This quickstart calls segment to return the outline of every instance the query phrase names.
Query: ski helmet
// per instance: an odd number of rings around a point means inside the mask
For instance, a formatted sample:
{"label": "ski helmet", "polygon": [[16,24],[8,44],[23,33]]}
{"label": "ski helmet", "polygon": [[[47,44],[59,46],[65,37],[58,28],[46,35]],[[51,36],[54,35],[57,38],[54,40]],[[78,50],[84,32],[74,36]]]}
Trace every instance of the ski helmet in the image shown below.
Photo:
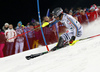
{"label": "ski helmet", "polygon": [[59,7],[57,8],[55,8],[52,12],[52,13],[54,17],[58,17],[62,12],[63,14],[63,9]]}

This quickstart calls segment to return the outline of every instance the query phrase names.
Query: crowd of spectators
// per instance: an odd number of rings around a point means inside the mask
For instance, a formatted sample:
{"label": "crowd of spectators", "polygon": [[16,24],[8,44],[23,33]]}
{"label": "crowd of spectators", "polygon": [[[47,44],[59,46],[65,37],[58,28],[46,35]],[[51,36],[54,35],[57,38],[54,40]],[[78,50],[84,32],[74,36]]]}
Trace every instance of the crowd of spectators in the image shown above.
{"label": "crowd of spectators", "polygon": [[[8,23],[5,23],[3,27],[2,28],[1,30],[0,28],[0,57],[8,56],[14,54],[18,54],[16,53],[22,52],[26,50],[36,48],[40,45],[45,45],[42,37],[41,31],[39,27],[40,27],[39,22],[33,19],[32,20],[32,21],[26,24],[28,25],[25,26],[23,25],[21,21],[20,20],[15,28],[13,28],[13,25]],[[65,10],[64,10],[65,12],[66,13],[73,16],[76,19],[82,24],[84,23],[88,24],[87,23],[95,20],[100,14],[100,9],[99,5],[98,7],[94,4],[93,4],[90,9],[86,8],[82,9],[81,8],[77,8],[77,10],[76,10],[73,8],[72,7],[69,11],[66,7]],[[60,23],[56,23],[58,24],[51,27],[43,27],[44,35],[46,39],[48,45],[49,44],[59,41],[58,40],[57,32],[56,30],[56,26],[57,26],[59,33],[59,34],[65,31],[65,26],[64,26],[59,22]],[[43,22],[41,23],[45,23],[51,21],[53,17],[51,17],[51,18],[46,16],[43,18]]]}

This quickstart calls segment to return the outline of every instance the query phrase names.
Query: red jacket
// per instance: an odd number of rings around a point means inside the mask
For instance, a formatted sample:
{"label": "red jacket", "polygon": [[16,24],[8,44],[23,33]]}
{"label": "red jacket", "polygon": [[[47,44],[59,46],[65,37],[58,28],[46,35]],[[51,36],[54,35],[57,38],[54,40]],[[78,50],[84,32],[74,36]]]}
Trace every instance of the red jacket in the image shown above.
{"label": "red jacket", "polygon": [[2,32],[0,32],[0,44],[1,44],[5,43],[6,39],[4,33]]}

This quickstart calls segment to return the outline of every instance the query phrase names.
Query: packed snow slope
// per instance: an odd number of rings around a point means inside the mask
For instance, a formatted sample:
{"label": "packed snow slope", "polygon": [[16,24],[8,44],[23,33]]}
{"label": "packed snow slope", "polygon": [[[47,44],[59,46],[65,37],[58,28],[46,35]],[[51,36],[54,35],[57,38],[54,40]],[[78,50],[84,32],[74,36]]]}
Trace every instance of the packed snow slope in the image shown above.
{"label": "packed snow slope", "polygon": [[[8,57],[2,58],[0,60],[0,72],[100,72],[100,37],[96,37],[96,38],[89,39],[78,42],[73,46],[69,46],[62,49],[58,50],[54,52],[51,52],[45,55],[38,57],[34,59],[29,60],[29,61],[25,59],[25,56],[28,55],[41,52],[46,51],[46,48],[45,47],[41,47],[41,46],[38,48],[28,51],[14,55]],[[97,20],[93,22],[88,25],[84,25],[83,35],[82,38],[88,37],[93,35],[100,34],[100,18],[97,19]],[[49,45],[49,47],[50,49],[56,45],[56,42],[55,44]]]}

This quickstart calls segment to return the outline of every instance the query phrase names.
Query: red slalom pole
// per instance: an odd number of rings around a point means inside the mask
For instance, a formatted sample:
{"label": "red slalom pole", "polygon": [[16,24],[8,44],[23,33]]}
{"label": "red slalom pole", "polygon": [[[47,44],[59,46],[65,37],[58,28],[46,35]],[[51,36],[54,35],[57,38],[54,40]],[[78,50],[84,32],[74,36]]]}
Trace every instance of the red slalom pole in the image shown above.
{"label": "red slalom pole", "polygon": [[46,45],[47,51],[49,51],[48,45]]}

